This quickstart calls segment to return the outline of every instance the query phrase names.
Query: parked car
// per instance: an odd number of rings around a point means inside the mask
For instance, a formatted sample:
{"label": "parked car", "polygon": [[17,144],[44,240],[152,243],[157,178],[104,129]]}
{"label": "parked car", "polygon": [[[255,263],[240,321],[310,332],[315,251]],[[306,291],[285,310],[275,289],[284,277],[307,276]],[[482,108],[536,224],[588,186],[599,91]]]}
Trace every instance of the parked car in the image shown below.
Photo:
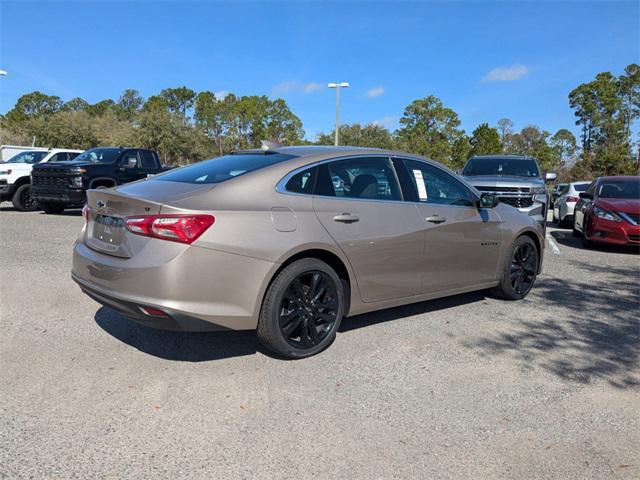
{"label": "parked car", "polygon": [[142,324],[158,328],[193,331],[256,329],[261,343],[284,357],[299,358],[315,354],[332,343],[343,317],[474,290],[493,288],[495,293],[509,299],[521,299],[531,290],[541,265],[545,237],[534,219],[498,202],[493,194],[481,194],[457,175],[436,163],[413,155],[376,149],[316,146],[244,151],[176,169],[139,182],[104,190],[89,190],[87,205],[83,210],[86,222],[74,247],[72,277],[86,294]]}
{"label": "parked car", "polygon": [[[536,160],[532,157],[505,155],[489,155],[487,156],[475,156],[469,159],[462,171],[463,178],[480,191],[491,193],[497,196],[500,202],[510,205],[535,219],[544,231],[549,202],[547,189]],[[553,181],[556,177],[556,173],[546,173],[545,181]]]}
{"label": "parked car", "polygon": [[169,169],[161,164],[158,154],[154,151],[145,149],[117,147],[102,147],[88,150],[69,162],[52,162],[34,167],[32,174],[32,194],[42,207],[46,213],[61,213],[65,208],[82,207],[86,201],[86,190],[91,189],[108,188],[145,178]]}
{"label": "parked car", "polygon": [[580,192],[584,192],[591,183],[587,181],[575,182],[570,183],[562,190],[562,194],[557,198],[553,205],[553,221],[561,227],[568,225],[573,225],[573,218],[575,205],[580,200],[579,195]]}
{"label": "parked car", "polygon": [[34,165],[50,162],[60,162],[72,160],[82,152],[82,150],[58,149],[50,149],[47,150],[23,151],[15,155],[7,161],[0,164],[0,202],[11,200],[15,209],[22,211],[32,211],[38,209],[38,204],[31,194],[31,173]]}
{"label": "parked car", "polygon": [[602,243],[624,245],[640,245],[640,176],[619,176],[617,177],[601,177],[592,182],[585,191],[579,194],[580,199],[575,207],[573,230],[574,236],[581,236],[584,247],[589,247],[596,243]]}
{"label": "parked car", "polygon": [[555,205],[555,201],[562,195],[567,191],[569,183],[558,183],[554,188],[551,193],[550,198],[550,208],[553,208]]}

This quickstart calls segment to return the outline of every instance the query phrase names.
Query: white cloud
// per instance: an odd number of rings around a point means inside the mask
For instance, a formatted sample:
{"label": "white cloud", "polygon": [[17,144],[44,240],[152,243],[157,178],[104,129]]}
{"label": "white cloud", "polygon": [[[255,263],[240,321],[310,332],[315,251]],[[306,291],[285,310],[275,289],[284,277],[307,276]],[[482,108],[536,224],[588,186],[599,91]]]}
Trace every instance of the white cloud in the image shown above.
{"label": "white cloud", "polygon": [[371,122],[372,124],[392,130],[396,127],[399,120],[400,119],[396,116],[386,116],[382,118]]}
{"label": "white cloud", "polygon": [[366,91],[366,96],[370,98],[374,98],[379,96],[383,94],[385,90],[383,86],[379,86],[370,89]]}
{"label": "white cloud", "polygon": [[324,88],[324,84],[319,83],[315,82],[303,83],[294,80],[292,81],[288,81],[282,82],[274,87],[271,92],[275,95],[280,95],[290,93],[297,93],[308,94],[313,93],[323,88]]}
{"label": "white cloud", "polygon": [[324,88],[324,85],[316,82],[311,82],[304,85],[303,88],[304,93],[311,93],[321,89]]}
{"label": "white cloud", "polygon": [[529,69],[526,65],[516,64],[511,66],[504,66],[495,68],[486,74],[482,79],[484,82],[511,81],[517,80],[525,76],[529,73]]}
{"label": "white cloud", "polygon": [[214,93],[215,98],[219,101],[224,99],[225,97],[229,95],[230,92],[226,91],[227,90],[223,90]]}

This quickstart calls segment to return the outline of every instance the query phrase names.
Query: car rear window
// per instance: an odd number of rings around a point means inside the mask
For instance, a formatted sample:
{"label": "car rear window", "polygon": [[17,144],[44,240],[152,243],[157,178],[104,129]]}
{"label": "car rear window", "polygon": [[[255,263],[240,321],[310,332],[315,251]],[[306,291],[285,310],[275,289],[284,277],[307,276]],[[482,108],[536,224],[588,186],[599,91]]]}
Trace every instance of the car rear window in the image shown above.
{"label": "car rear window", "polygon": [[219,183],[232,178],[272,165],[294,158],[294,155],[282,154],[276,153],[270,154],[254,153],[248,154],[241,153],[228,155],[200,162],[176,169],[160,175],[153,177],[153,180],[167,181],[198,184],[206,184]]}
{"label": "car rear window", "polygon": [[580,192],[584,192],[588,188],[589,184],[585,183],[586,184],[574,184],[573,188],[574,188],[575,191]]}

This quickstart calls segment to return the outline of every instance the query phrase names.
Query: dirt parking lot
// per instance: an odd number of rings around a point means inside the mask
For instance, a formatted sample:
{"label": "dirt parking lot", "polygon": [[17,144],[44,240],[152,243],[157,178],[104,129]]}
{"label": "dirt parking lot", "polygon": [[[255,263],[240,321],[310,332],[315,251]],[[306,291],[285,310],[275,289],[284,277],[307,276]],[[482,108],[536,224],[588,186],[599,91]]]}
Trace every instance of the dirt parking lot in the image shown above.
{"label": "dirt parking lot", "polygon": [[543,274],[527,299],[516,303],[497,300],[481,292],[354,317],[344,321],[335,343],[324,353],[303,361],[280,361],[261,349],[253,332],[190,334],[156,331],[135,324],[84,296],[70,279],[71,247],[83,221],[78,211],[60,215],[14,212],[6,202],[0,210],[0,372],[0,478],[431,478],[576,478],[640,478],[640,374],[639,359],[640,255],[633,251],[616,249],[583,250],[568,230],[550,229]]}

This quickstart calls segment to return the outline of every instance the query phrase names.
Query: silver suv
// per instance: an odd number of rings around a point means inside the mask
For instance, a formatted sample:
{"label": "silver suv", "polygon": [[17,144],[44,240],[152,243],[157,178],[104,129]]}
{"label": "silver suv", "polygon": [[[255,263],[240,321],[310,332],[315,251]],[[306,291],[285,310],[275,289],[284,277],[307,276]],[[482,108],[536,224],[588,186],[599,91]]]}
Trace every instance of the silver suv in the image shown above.
{"label": "silver suv", "polygon": [[475,156],[470,159],[462,170],[462,174],[468,182],[481,192],[491,193],[498,197],[499,201],[512,206],[534,218],[544,229],[549,203],[549,198],[545,181],[553,181],[556,177],[556,173],[547,173],[543,181],[536,159],[531,157],[507,155],[492,155],[488,156]]}

